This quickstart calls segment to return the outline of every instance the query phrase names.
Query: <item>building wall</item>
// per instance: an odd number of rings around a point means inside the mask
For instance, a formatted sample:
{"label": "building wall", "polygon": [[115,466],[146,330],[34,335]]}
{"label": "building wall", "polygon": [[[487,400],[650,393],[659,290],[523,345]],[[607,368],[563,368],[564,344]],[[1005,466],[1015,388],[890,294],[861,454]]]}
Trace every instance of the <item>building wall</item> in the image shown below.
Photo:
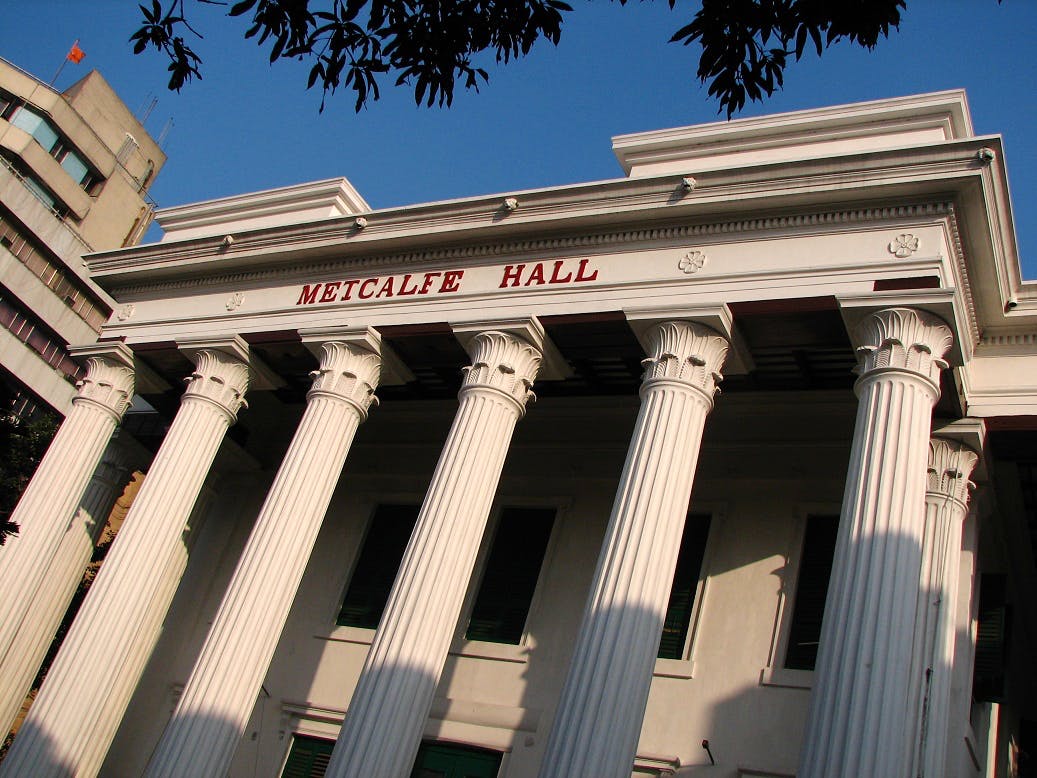
{"label": "building wall", "polygon": [[[790,774],[795,768],[809,693],[810,674],[782,673],[779,641],[784,588],[795,580],[794,561],[807,512],[838,513],[855,404],[850,392],[822,392],[809,403],[793,396],[723,398],[710,418],[691,510],[713,514],[695,622],[684,660],[658,660],[638,753],[646,766],[661,758],[683,765],[708,765],[701,741],[708,738],[719,767],[709,774],[734,776],[738,767]],[[576,635],[636,412],[632,399],[564,399],[536,403],[518,426],[497,496],[498,505],[557,506],[558,513],[521,646],[456,640],[436,696],[425,736],[507,751],[502,777],[535,776]],[[232,776],[277,776],[294,732],[334,738],[374,632],[334,624],[372,509],[380,503],[421,502],[453,413],[454,403],[387,402],[376,410],[358,435],[247,731],[238,749]],[[228,481],[210,507],[161,641],[112,749],[102,775],[136,774],[146,764],[215,612],[272,473],[262,470]],[[276,460],[280,443],[272,442],[268,453]]]}
{"label": "building wall", "polygon": [[[0,215],[0,263],[3,267],[0,295],[5,303],[0,368],[6,384],[59,412],[67,411],[80,370],[68,356],[65,346],[93,343],[115,302],[92,281],[81,256],[89,251],[122,247],[138,242],[151,219],[152,206],[146,192],[165,159],[164,153],[99,74],[94,70],[64,92],[59,92],[11,64],[0,59]],[[22,109],[30,112],[28,121],[46,123],[37,138],[17,115]],[[72,171],[87,170],[83,182],[74,180]]]}

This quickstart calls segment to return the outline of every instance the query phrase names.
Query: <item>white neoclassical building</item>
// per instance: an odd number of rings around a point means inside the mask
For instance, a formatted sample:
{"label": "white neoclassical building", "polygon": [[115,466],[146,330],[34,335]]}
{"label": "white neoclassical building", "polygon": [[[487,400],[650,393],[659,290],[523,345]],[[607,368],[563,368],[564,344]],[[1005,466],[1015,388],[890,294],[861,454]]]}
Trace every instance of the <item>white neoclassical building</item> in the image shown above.
{"label": "white neoclassical building", "polygon": [[[143,486],[0,771],[2,778],[85,776],[276,776],[588,778],[670,775],[734,778],[1019,778],[1035,774],[1037,608],[1037,284],[1021,279],[1001,139],[973,133],[964,93],[942,93],[617,137],[612,144],[625,175],[613,180],[373,211],[343,178],[161,211],[163,242],[89,256],[92,277],[118,303],[87,363],[78,398],[19,507],[23,532],[0,555],[0,678],[27,639],[47,641],[60,605],[29,596],[60,571],[53,550],[90,515],[75,507],[101,485],[91,478],[135,393],[165,418]],[[25,688],[8,682],[0,691],[19,702]]]}

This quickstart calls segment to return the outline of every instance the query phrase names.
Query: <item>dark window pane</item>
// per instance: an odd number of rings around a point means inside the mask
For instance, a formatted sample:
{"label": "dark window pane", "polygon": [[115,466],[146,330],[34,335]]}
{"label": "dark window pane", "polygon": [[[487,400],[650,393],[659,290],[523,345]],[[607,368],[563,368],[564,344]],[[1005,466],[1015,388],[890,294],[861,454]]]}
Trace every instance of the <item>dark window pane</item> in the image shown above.
{"label": "dark window pane", "polygon": [[507,508],[502,511],[465,637],[470,640],[516,644],[520,642],[551,532],[555,513],[553,509]]}
{"label": "dark window pane", "polygon": [[371,522],[347,589],[337,622],[342,625],[373,629],[377,627],[389,595],[419,511],[417,506],[384,505],[377,508]]}
{"label": "dark window pane", "polygon": [[785,667],[789,669],[813,670],[816,661],[826,597],[831,573],[839,520],[833,516],[808,516],[797,581],[793,611],[785,662]]}
{"label": "dark window pane", "polygon": [[1007,577],[1003,574],[983,573],[981,577],[974,664],[973,697],[978,701],[1002,702],[1004,695],[1010,612],[1007,602]]}
{"label": "dark window pane", "polygon": [[710,524],[710,515],[692,514],[686,520],[658,652],[658,658],[679,659],[683,657],[684,647],[687,640]]}

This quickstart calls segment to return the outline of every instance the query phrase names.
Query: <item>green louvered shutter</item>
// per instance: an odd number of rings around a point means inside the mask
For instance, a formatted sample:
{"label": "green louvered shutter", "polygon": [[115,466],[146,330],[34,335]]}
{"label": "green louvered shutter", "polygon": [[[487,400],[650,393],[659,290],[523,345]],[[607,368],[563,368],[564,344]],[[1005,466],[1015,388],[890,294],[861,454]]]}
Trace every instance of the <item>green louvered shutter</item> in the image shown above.
{"label": "green louvered shutter", "polygon": [[419,507],[406,505],[382,505],[377,508],[371,522],[343,600],[337,623],[341,625],[373,629],[377,627],[418,515]]}
{"label": "green louvered shutter", "polygon": [[465,636],[467,639],[512,644],[520,643],[552,529],[555,513],[555,509],[527,508],[505,508],[500,517]]}
{"label": "green louvered shutter", "polygon": [[282,778],[324,778],[334,745],[334,741],[324,739],[294,735],[291,748],[282,773]]}
{"label": "green louvered shutter", "polygon": [[420,747],[412,773],[410,778],[494,778],[498,775],[502,759],[501,753],[484,749],[444,743],[424,742]]}
{"label": "green louvered shutter", "polygon": [[839,518],[835,516],[809,516],[807,520],[797,580],[787,649],[784,666],[789,669],[813,670],[816,662],[826,598],[831,575]]}
{"label": "green louvered shutter", "polygon": [[687,639],[710,526],[710,516],[706,514],[690,514],[686,520],[658,651],[658,658],[681,659]]}

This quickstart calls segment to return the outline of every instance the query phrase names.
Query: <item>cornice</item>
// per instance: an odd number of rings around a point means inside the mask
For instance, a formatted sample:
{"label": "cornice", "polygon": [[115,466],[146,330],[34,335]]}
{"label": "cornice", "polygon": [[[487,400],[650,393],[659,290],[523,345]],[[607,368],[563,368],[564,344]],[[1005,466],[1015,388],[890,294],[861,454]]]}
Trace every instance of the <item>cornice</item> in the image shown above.
{"label": "cornice", "polygon": [[[284,279],[294,277],[314,277],[345,271],[359,271],[414,264],[431,265],[499,258],[533,253],[546,255],[569,251],[594,251],[624,244],[695,240],[724,236],[838,228],[851,225],[898,220],[926,219],[954,217],[955,207],[949,200],[851,209],[837,209],[743,219],[729,219],[699,223],[601,231],[553,237],[487,241],[470,244],[413,250],[377,252],[271,267],[133,284],[112,285],[113,296],[130,295]],[[964,258],[959,239],[956,248],[957,260],[964,273]]]}
{"label": "cornice", "polygon": [[509,210],[500,195],[369,212],[365,229],[358,231],[352,219],[334,219],[240,232],[229,245],[221,236],[175,241],[95,254],[87,260],[94,278],[109,289],[124,289],[131,275],[156,281],[163,277],[197,275],[212,278],[246,267],[285,265],[332,252],[353,256],[369,254],[424,252],[438,242],[508,243],[551,231],[600,229],[608,222],[612,234],[633,222],[692,219],[739,224],[729,216],[751,207],[759,211],[809,211],[862,197],[917,201],[949,198],[977,174],[974,150],[986,139],[970,139],[908,149],[870,152],[840,158],[757,165],[702,173],[693,192],[682,191],[679,176],[670,175],[614,180],[514,193],[506,199],[515,201]]}

